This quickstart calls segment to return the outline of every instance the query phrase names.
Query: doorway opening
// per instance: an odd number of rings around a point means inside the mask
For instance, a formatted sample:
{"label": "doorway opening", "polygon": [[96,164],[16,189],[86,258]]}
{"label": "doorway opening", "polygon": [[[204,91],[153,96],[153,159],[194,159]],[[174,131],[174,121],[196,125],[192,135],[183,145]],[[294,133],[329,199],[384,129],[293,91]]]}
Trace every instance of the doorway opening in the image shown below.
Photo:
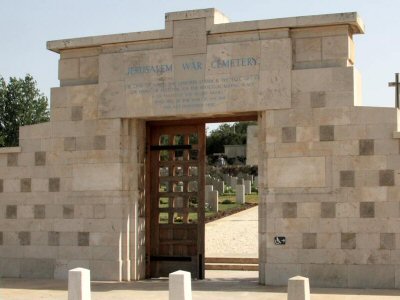
{"label": "doorway opening", "polygon": [[[257,277],[258,265],[258,204],[259,200],[258,189],[258,127],[256,119],[248,121],[243,121],[207,124],[206,151],[205,205],[205,266],[206,274],[215,277],[215,271],[222,270],[226,271],[238,278],[252,276]],[[236,271],[254,271],[253,273],[249,272],[233,272]]]}
{"label": "doorway opening", "polygon": [[[146,134],[147,138],[146,191],[146,278],[167,277],[169,273],[179,270],[185,270],[191,273],[193,278],[204,279],[206,267],[209,265],[206,244],[211,248],[218,249],[218,245],[213,245],[212,240],[208,243],[205,234],[206,226],[211,227],[218,223],[220,219],[230,213],[248,208],[251,203],[257,203],[255,167],[246,166],[246,156],[238,155],[231,157],[233,155],[206,155],[206,124],[219,123],[226,121],[235,122],[235,130],[240,132],[242,124],[238,121],[247,121],[246,125],[254,125],[248,121],[257,121],[257,115],[205,119],[175,120],[147,122]],[[253,270],[258,270],[258,218],[254,217],[252,221],[255,237],[249,237],[253,245],[252,251],[240,252],[233,256],[220,248],[218,260],[229,258],[234,260],[230,265],[235,264],[237,270],[248,270],[250,259]],[[215,195],[219,188],[213,189],[217,182],[225,187],[221,190],[221,197]],[[249,241],[242,241],[242,245],[232,246],[242,250],[249,245]],[[246,225],[243,229],[247,231],[252,230]],[[238,231],[235,236],[245,236]],[[222,263],[212,263],[215,268]],[[209,196],[214,197],[212,202]]]}

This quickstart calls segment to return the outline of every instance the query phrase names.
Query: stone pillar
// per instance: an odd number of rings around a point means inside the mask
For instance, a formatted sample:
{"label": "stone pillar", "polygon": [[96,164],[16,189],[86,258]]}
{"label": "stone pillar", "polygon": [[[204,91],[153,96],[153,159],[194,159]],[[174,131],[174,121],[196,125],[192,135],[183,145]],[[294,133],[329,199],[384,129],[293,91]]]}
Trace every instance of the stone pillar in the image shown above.
{"label": "stone pillar", "polygon": [[210,192],[214,191],[213,190],[213,185],[205,185],[205,202],[206,206],[210,206]]}
{"label": "stone pillar", "polygon": [[191,276],[190,272],[182,271],[180,270],[169,274],[169,300],[192,300],[191,281]]}
{"label": "stone pillar", "polygon": [[245,188],[244,184],[243,179],[238,179],[237,182],[235,189],[236,189],[236,203],[240,204],[244,204],[245,202]]}
{"label": "stone pillar", "polygon": [[90,275],[90,270],[82,268],[77,268],[69,270],[68,275],[68,300],[91,300]]}
{"label": "stone pillar", "polygon": [[251,180],[244,180],[245,192],[245,194],[251,194]]}
{"label": "stone pillar", "polygon": [[310,294],[309,279],[304,277],[298,276],[297,276],[290,278],[288,281],[288,295],[287,299],[290,300],[310,300]]}
{"label": "stone pillar", "polygon": [[218,204],[219,196],[218,198],[219,193],[218,190],[213,191],[215,190],[209,192],[209,204],[212,211],[217,212],[218,212]]}

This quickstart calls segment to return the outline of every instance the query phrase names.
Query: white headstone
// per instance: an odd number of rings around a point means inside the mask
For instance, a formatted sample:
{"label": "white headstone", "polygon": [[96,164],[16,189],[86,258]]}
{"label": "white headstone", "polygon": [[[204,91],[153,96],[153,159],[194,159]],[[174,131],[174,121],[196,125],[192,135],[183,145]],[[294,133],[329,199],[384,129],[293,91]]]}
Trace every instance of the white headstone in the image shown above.
{"label": "white headstone", "polygon": [[224,192],[225,186],[224,181],[219,181],[218,184],[217,189],[219,193],[219,194],[223,194]]}
{"label": "white headstone", "polygon": [[213,185],[205,185],[205,201],[206,205],[209,205],[210,207],[210,192],[214,191],[213,190]]}
{"label": "white headstone", "polygon": [[169,274],[169,300],[192,300],[191,281],[191,276],[190,272],[182,271],[180,270]]}
{"label": "white headstone", "polygon": [[251,194],[251,180],[244,180],[245,190],[245,194]]}
{"label": "white headstone", "polygon": [[309,279],[305,277],[297,276],[293,277],[288,280],[288,295],[287,299],[290,300],[310,300],[310,292]]}
{"label": "white headstone", "polygon": [[235,177],[231,177],[230,180],[230,182],[231,180],[230,185],[234,191],[236,189],[237,179],[239,178]]}
{"label": "white headstone", "polygon": [[237,184],[236,187],[236,203],[240,204],[244,204],[245,202],[245,188],[243,184]]}
{"label": "white headstone", "polygon": [[219,196],[218,198],[219,193],[218,190],[214,190],[216,191],[211,191],[209,192],[209,196],[210,204],[209,204],[212,211],[217,212],[218,212],[218,204]]}
{"label": "white headstone", "polygon": [[68,275],[68,300],[91,300],[90,275],[90,270],[82,268],[77,268],[69,270]]}

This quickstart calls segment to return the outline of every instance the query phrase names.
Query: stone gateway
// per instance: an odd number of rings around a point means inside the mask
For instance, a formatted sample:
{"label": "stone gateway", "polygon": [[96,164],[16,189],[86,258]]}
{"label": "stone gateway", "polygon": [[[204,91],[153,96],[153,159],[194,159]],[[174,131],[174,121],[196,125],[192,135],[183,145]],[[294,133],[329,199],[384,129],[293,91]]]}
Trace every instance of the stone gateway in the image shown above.
{"label": "stone gateway", "polygon": [[[204,122],[211,121],[254,119],[258,124],[253,147],[259,167],[259,282],[270,285],[286,285],[288,278],[299,275],[310,278],[311,286],[336,287],[400,288],[400,162],[397,108],[361,107],[361,78],[355,67],[353,34],[363,34],[364,26],[357,13],[347,13],[230,23],[226,16],[214,9],[166,13],[165,29],[152,31],[49,41],[46,48],[60,54],[59,73],[60,86],[51,90],[51,119],[49,123],[20,127],[20,147],[0,149],[0,276],[8,277],[67,278],[68,270],[78,267],[90,269],[93,280],[137,280],[156,275],[163,276],[174,268],[189,271],[198,278],[204,277]],[[167,208],[158,206],[159,197],[167,197]],[[274,237],[284,237],[285,243],[275,244]],[[197,213],[198,220],[188,219],[188,213]]]}

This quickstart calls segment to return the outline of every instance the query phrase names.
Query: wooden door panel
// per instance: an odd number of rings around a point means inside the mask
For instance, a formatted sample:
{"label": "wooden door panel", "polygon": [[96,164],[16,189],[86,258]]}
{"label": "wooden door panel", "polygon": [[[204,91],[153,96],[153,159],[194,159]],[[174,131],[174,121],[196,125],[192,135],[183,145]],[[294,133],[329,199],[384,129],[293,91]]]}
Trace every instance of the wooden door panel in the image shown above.
{"label": "wooden door panel", "polygon": [[150,245],[148,249],[150,253],[148,269],[151,277],[163,277],[176,270],[185,270],[191,272],[193,278],[204,279],[204,169],[205,147],[205,127],[203,123],[198,125],[150,126],[150,136],[148,149],[150,161],[150,170],[148,174],[150,178],[149,198],[150,212],[148,221],[150,225],[149,235]]}

